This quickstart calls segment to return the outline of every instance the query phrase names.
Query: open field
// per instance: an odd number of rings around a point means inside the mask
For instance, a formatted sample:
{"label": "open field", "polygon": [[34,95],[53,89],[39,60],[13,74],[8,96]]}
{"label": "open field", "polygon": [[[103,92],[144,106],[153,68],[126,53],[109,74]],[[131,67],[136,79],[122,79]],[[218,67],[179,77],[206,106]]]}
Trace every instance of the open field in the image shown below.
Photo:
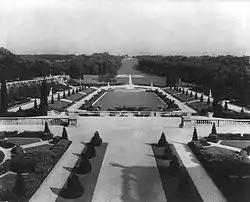
{"label": "open field", "polygon": [[117,91],[115,92],[108,92],[94,105],[100,105],[103,110],[108,110],[108,108],[114,108],[115,106],[119,106],[124,107],[122,106],[133,107],[139,106],[144,107],[148,107],[152,109],[152,110],[159,111],[158,106],[161,105],[165,107],[168,106],[160,100],[154,93],[148,92],[121,92]]}

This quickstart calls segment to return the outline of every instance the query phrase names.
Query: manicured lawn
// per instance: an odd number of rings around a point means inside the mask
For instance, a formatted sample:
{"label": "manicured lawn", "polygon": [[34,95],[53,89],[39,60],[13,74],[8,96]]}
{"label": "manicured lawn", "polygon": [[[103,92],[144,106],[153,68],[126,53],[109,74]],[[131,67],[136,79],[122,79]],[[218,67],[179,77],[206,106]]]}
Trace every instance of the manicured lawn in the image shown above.
{"label": "manicured lawn", "polygon": [[159,110],[158,107],[160,105],[167,107],[167,105],[160,100],[154,93],[150,92],[127,92],[119,91],[116,91],[112,92],[108,92],[94,105],[96,106],[100,105],[103,111],[104,110],[108,110],[108,108],[113,108],[116,106],[124,107],[122,106],[133,107],[139,106],[144,107],[148,107],[155,111]]}
{"label": "manicured lawn", "polygon": [[174,94],[181,93],[179,91],[172,89],[165,89],[164,91],[170,94]]}
{"label": "manicured lawn", "polygon": [[232,153],[232,154],[236,152],[223,148],[214,146],[210,146],[212,147],[206,147],[206,149],[209,153],[214,154],[228,155],[228,154]]}
{"label": "manicured lawn", "polygon": [[6,139],[9,140],[7,141],[15,144],[19,146],[22,145],[30,144],[42,141],[38,138],[10,138]]}
{"label": "manicured lawn", "polygon": [[64,101],[60,100],[60,101],[57,100],[53,103],[55,104],[51,104],[51,102],[49,105],[50,109],[58,111],[61,111],[65,109],[71,105],[71,103],[69,102]]}
{"label": "manicured lawn", "polygon": [[186,169],[178,156],[178,155],[173,145],[170,145],[172,150],[172,153],[177,156],[180,162],[181,168],[181,172],[179,173],[175,176],[172,175],[169,168],[170,160],[166,160],[162,159],[162,158],[164,154],[164,148],[158,147],[152,145],[152,147],[158,170],[161,178],[167,201],[182,202],[182,201],[195,202],[199,202],[203,201],[195,186]]}
{"label": "manicured lawn", "polygon": [[223,145],[239,148],[242,149],[247,147],[250,146],[250,140],[223,140],[219,143]]}
{"label": "manicured lawn", "polygon": [[79,93],[75,93],[77,94],[74,94],[65,98],[67,100],[73,101],[77,101],[85,97],[86,95]]}
{"label": "manicured lawn", "polygon": [[175,97],[181,101],[181,102],[185,102],[193,100],[195,100],[195,99],[194,95],[193,97],[188,96],[190,95],[181,94],[177,94],[173,96]]}
{"label": "manicured lawn", "polygon": [[[68,202],[69,200],[73,202],[86,202],[91,202],[99,174],[101,167],[105,154],[108,145],[107,143],[103,143],[100,147],[96,147],[96,156],[92,159],[91,160],[91,165],[92,169],[90,173],[83,175],[77,175],[77,180],[74,184],[74,190],[76,190],[75,193],[69,193],[76,196],[69,196],[67,193],[66,195],[64,189],[58,189],[52,188],[52,191],[57,194],[58,194],[58,199],[57,197],[56,202]],[[65,183],[64,188],[67,187]],[[78,161],[76,165],[78,165]]]}
{"label": "manicured lawn", "polygon": [[187,105],[194,109],[200,111],[202,109],[210,107],[204,102],[197,101],[197,102],[190,103]]}
{"label": "manicured lawn", "polygon": [[29,152],[40,151],[49,151],[50,149],[53,145],[47,144],[43,145],[42,145],[34,147],[24,149],[25,152]]}

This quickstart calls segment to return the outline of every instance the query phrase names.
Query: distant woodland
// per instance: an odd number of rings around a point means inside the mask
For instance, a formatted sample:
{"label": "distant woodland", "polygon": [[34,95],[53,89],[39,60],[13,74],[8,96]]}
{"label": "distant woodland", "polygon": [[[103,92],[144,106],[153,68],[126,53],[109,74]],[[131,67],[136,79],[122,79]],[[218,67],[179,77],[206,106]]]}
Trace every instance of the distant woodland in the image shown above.
{"label": "distant woodland", "polygon": [[166,84],[170,86],[176,85],[180,77],[182,81],[196,84],[198,86],[196,90],[203,92],[208,95],[209,89],[212,89],[212,94],[217,100],[228,99],[238,102],[244,105],[250,105],[250,68],[249,61],[250,57],[246,56],[238,57],[229,55],[227,56],[218,56],[214,57],[208,56],[193,57],[177,56],[137,56],[139,63],[137,69],[145,73],[147,73],[166,77]]}

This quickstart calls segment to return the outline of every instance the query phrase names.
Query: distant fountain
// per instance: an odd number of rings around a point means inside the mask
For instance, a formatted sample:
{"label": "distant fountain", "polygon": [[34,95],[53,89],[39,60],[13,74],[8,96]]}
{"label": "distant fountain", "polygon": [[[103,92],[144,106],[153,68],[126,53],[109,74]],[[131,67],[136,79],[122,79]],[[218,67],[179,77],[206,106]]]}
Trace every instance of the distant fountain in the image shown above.
{"label": "distant fountain", "polygon": [[129,78],[129,84],[127,85],[127,89],[134,89],[134,86],[132,82],[132,77],[130,73]]}

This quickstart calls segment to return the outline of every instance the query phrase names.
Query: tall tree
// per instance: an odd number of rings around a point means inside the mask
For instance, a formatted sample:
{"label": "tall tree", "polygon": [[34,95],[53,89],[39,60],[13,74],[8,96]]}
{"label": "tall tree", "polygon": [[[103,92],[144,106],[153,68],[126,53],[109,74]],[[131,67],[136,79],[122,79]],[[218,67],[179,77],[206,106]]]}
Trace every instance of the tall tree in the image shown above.
{"label": "tall tree", "polygon": [[48,109],[48,97],[47,99],[49,92],[49,91],[46,80],[44,79],[42,82],[42,84],[40,88],[40,104],[39,109],[42,115],[47,115]]}

